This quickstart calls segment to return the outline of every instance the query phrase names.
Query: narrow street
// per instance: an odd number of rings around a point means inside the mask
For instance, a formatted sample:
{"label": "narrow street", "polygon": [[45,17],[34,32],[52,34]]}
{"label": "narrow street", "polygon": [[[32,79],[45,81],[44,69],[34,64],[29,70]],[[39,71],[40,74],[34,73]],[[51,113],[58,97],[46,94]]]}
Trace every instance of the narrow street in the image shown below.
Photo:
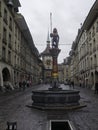
{"label": "narrow street", "polygon": [[[49,87],[46,85],[40,85],[38,86],[33,86],[35,87],[28,88],[24,91],[20,91],[18,90],[15,92],[10,92],[2,94],[0,94],[0,130],[6,130],[7,126],[7,124],[6,126],[7,121],[16,121],[17,123],[17,130],[49,130],[49,121],[53,119],[63,120],[67,120],[71,121],[76,130],[98,130],[98,95],[94,94],[94,91],[90,90],[91,89],[76,87],[75,89],[81,90],[80,91],[81,101],[83,101],[87,106],[87,107],[80,109],[72,111],[67,112],[63,111],[60,115],[59,111],[58,113],[54,112],[47,112],[34,109],[32,109],[25,106],[32,103],[31,97],[32,93],[32,90],[36,89],[40,89],[44,88],[46,89]],[[63,88],[68,88],[68,86],[66,86],[62,85]]]}
{"label": "narrow street", "polygon": [[[17,129],[20,130],[36,130],[36,128],[37,124],[39,124],[38,122],[42,120],[43,118],[43,112],[37,112],[39,111],[33,110],[33,112],[30,108],[26,107],[27,104],[31,102],[32,103],[31,99],[32,89],[33,88],[27,88],[25,91],[15,92],[12,93],[12,92],[7,93],[7,95],[5,94],[0,97],[0,130],[6,130],[7,127],[6,122],[9,121],[11,122],[16,121],[17,123]],[[40,117],[39,118],[39,113],[40,113]],[[37,85],[36,87],[38,87]]]}

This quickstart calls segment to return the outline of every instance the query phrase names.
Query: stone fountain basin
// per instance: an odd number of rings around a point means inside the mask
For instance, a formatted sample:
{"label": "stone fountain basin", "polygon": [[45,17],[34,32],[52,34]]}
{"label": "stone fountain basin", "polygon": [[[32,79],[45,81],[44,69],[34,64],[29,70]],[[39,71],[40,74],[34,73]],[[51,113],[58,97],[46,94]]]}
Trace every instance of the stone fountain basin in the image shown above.
{"label": "stone fountain basin", "polygon": [[57,91],[43,90],[35,90],[37,91],[32,91],[32,99],[33,101],[32,106],[35,107],[33,106],[41,108],[42,107],[50,108],[51,106],[51,108],[56,107],[54,108],[61,107],[69,107],[69,106],[71,107],[79,105],[80,95],[79,96],[79,91],[75,90],[61,90]]}

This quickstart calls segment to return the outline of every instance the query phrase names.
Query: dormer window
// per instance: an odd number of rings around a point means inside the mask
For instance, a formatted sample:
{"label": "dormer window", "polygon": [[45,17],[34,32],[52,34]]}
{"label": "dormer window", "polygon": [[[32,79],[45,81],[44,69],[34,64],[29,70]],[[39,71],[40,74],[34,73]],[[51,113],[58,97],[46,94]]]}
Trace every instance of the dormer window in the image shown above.
{"label": "dormer window", "polygon": [[8,5],[9,7],[13,7],[13,3],[12,0],[8,0],[7,6]]}

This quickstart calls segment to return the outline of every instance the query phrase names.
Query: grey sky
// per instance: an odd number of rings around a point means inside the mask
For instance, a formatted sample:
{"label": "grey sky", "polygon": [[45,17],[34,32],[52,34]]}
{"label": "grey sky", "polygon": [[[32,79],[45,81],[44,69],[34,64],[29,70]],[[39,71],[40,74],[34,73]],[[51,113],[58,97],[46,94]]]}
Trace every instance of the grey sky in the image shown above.
{"label": "grey sky", "polygon": [[52,12],[52,25],[53,29],[55,26],[58,30],[58,31],[60,38],[59,48],[61,49],[61,52],[58,58],[59,63],[63,62],[63,59],[68,56],[69,52],[70,51],[72,42],[74,41],[77,34],[78,28],[80,28],[80,24],[84,22],[85,19],[95,0],[20,0],[21,6],[20,11],[24,16],[26,20],[31,33],[36,47],[38,48],[39,52],[41,52],[45,50],[48,30],[49,29],[50,31],[50,12]]}

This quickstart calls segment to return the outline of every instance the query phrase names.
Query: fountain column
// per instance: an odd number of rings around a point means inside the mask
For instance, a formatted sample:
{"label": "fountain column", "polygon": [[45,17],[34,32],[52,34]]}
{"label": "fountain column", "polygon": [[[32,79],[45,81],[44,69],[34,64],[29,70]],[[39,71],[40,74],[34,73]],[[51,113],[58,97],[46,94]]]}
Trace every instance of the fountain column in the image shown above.
{"label": "fountain column", "polygon": [[61,88],[59,86],[59,82],[58,69],[58,56],[61,50],[58,48],[51,48],[50,51],[53,61],[52,66],[53,66],[52,73],[52,88],[49,88],[49,90],[60,90]]}

